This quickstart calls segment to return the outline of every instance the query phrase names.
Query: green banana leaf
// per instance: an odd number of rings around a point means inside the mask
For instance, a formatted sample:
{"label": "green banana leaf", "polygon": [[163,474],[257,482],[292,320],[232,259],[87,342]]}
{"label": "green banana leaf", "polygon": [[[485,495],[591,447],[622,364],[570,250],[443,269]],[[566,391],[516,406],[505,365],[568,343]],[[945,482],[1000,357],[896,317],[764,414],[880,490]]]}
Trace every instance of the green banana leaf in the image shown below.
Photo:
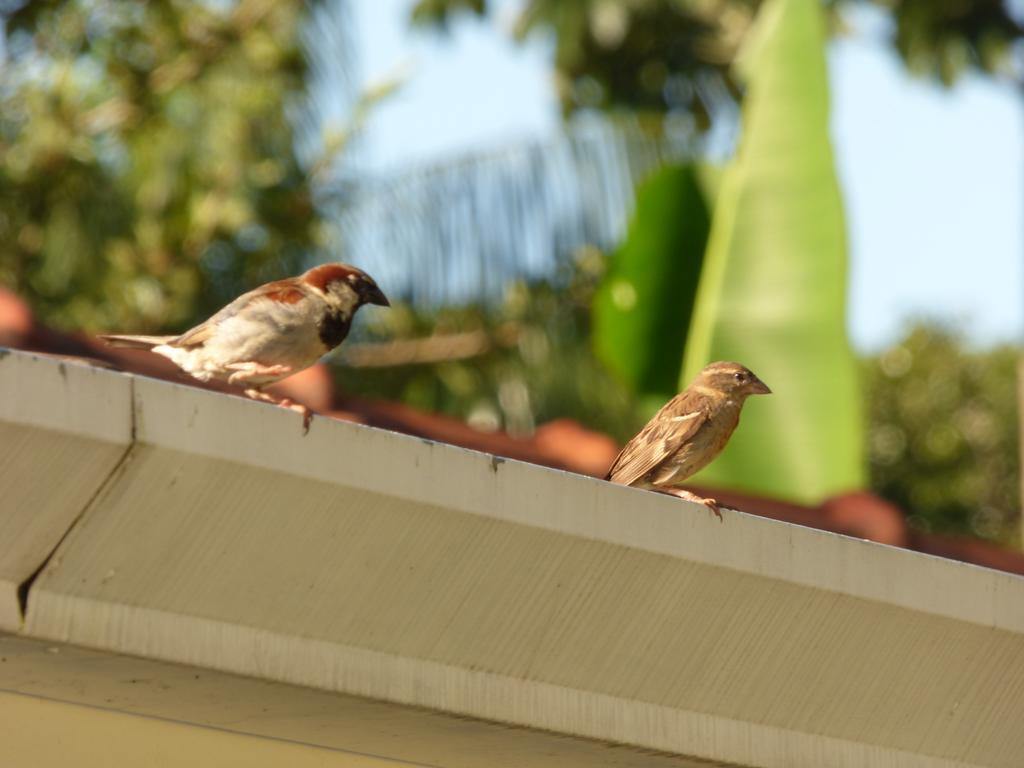
{"label": "green banana leaf", "polygon": [[845,331],[847,257],[843,211],[830,144],[824,18],[819,0],[766,0],[739,61],[747,84],[742,116],[742,135],[736,156],[725,172],[714,210],[711,233],[686,346],[682,387],[710,360],[733,360],[747,365],[775,391],[771,396],[751,398],[727,450],[692,482],[698,485],[734,488],[801,502],[815,502],[832,493],[862,487],[865,481],[861,403],[855,362]]}
{"label": "green banana leaf", "polygon": [[594,350],[599,359],[641,398],[650,400],[654,410],[676,393],[685,341],[710,226],[710,218],[698,172],[692,165],[665,166],[646,180],[638,189],[636,209],[625,241],[610,258],[609,268],[595,296],[592,309]]}

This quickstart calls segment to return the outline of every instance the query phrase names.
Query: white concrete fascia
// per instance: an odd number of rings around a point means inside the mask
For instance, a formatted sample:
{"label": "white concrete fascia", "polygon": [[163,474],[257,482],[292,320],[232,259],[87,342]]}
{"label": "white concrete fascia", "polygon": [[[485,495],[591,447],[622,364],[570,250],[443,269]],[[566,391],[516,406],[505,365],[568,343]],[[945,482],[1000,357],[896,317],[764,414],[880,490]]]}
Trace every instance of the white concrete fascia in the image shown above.
{"label": "white concrete fascia", "polygon": [[18,630],[22,621],[19,590],[45,562],[92,497],[112,473],[131,444],[131,378],[101,369],[12,351],[0,347],[0,630]]}
{"label": "white concrete fascia", "polygon": [[134,444],[114,476],[96,494],[29,592],[27,635],[660,751],[702,760],[752,766],[1013,766],[1024,751],[1024,578],[725,510],[721,524],[705,508],[660,495],[321,417],[304,437],[295,413],[166,382],[134,378]]}

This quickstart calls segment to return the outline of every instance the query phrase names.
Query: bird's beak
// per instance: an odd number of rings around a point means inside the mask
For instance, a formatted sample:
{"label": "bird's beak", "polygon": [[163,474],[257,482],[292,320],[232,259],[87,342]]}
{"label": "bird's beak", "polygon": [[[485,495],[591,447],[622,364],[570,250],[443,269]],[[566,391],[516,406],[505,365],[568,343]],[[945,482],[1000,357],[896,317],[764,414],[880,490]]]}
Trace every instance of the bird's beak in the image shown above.
{"label": "bird's beak", "polygon": [[754,379],[750,384],[748,390],[750,394],[771,394],[772,390],[763,382],[759,379],[755,377]]}
{"label": "bird's beak", "polygon": [[375,285],[367,287],[363,296],[363,302],[388,307],[390,306],[390,302],[380,289]]}

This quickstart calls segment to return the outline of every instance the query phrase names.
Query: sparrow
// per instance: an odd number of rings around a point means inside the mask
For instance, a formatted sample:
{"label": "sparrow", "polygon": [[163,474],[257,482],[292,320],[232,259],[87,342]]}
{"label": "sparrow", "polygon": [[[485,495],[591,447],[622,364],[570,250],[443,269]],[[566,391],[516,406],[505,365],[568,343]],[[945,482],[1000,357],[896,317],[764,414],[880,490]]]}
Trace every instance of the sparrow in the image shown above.
{"label": "sparrow", "polygon": [[346,338],[355,312],[364,304],[390,306],[389,301],[371,277],[355,267],[341,263],[330,263],[315,267],[298,276],[268,283],[242,295],[200,324],[179,335],[162,336],[140,335],[101,335],[101,339],[111,346],[149,350],[170,360],[187,374],[203,382],[214,380],[244,387],[245,395],[255,400],[276,404],[299,412],[303,417],[303,433],[308,432],[313,413],[305,406],[264,392],[263,388],[310,366]]}
{"label": "sparrow", "polygon": [[721,519],[721,513],[716,500],[703,498],[678,486],[707,465],[721,453],[738,424],[742,407],[748,395],[770,394],[771,390],[751,371],[736,362],[715,362],[705,367],[688,387],[663,406],[637,435],[628,442],[613,462],[605,478],[619,484],[667,493],[706,505]]}

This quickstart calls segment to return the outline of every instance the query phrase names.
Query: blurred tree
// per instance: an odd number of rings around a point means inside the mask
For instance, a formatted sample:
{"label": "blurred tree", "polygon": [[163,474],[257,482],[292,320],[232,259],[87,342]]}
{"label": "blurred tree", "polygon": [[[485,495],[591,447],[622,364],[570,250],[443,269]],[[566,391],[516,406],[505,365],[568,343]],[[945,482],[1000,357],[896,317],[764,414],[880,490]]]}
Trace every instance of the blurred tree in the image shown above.
{"label": "blurred tree", "polygon": [[[366,326],[369,343],[348,342],[341,350],[341,359],[354,367],[341,367],[336,375],[344,391],[374,398],[395,399],[423,409],[458,417],[485,431],[503,429],[514,435],[529,436],[537,425],[554,418],[572,418],[624,440],[644,421],[629,393],[593,355],[590,345],[590,309],[604,257],[597,250],[585,247],[563,273],[548,282],[510,282],[502,300],[490,306],[470,305],[418,310],[405,304],[374,315]],[[396,348],[416,350],[413,354],[395,355]]]}
{"label": "blurred tree", "polygon": [[[715,113],[740,92],[729,70],[739,44],[763,0],[581,0],[529,0],[518,18],[514,34],[520,40],[536,30],[554,35],[557,83],[564,110],[623,107],[635,112],[656,114],[677,111],[693,116],[700,127],[706,127]],[[896,23],[895,46],[912,71],[939,77],[948,84],[970,67],[989,73],[1008,71],[1011,46],[1024,36],[1024,26],[1012,15],[1009,0],[873,0],[892,11]],[[412,13],[414,23],[449,28],[452,18],[464,11],[484,16],[494,4],[479,0],[419,0]],[[863,0],[823,0],[834,11]],[[841,30],[841,17],[833,27]]]}
{"label": "blurred tree", "polygon": [[1016,543],[1021,510],[1016,373],[1019,349],[1000,347],[984,351],[971,351],[957,334],[937,324],[921,324],[911,328],[899,343],[863,363],[869,426],[868,443],[871,487],[912,513],[911,522],[919,528],[949,533],[968,533],[1007,543]]}
{"label": "blurred tree", "polygon": [[4,65],[0,77],[0,279],[28,298],[45,321],[78,329],[154,330],[181,327],[260,281],[296,270],[318,239],[318,220],[306,175],[298,164],[289,112],[294,113],[303,92],[306,63],[300,47],[300,26],[309,5],[305,0],[241,0],[225,3],[196,0],[69,0],[38,0],[15,5],[4,15]]}
{"label": "blurred tree", "polygon": [[910,69],[919,74],[938,77],[948,86],[967,70],[974,69],[987,73],[1007,73],[1015,77],[1020,85],[1024,80],[1024,68],[1012,69],[1011,48],[1024,37],[1023,13],[1020,4],[1009,0],[875,0],[881,5],[892,8],[896,23],[895,45]]}
{"label": "blurred tree", "polygon": [[[515,37],[520,40],[536,30],[554,34],[556,83],[564,112],[588,108],[610,109],[621,108],[658,118],[669,109],[693,116],[704,129],[710,124],[712,113],[734,100],[738,91],[728,72],[736,50],[756,10],[758,0],[726,0],[716,3],[676,0],[581,0],[573,3],[556,0],[529,0],[515,23]],[[420,0],[412,12],[413,23],[447,28],[454,15],[468,10],[482,17],[489,9],[489,3],[460,0]]]}

